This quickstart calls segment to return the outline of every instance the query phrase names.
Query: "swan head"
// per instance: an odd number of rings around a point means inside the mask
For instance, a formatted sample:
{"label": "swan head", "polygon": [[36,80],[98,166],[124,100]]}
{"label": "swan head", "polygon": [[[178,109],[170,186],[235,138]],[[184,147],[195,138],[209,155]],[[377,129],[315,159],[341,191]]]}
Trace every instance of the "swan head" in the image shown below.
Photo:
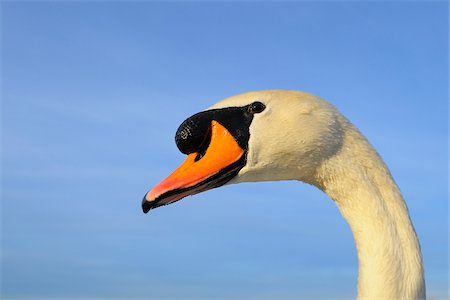
{"label": "swan head", "polygon": [[175,202],[189,195],[195,194],[230,183],[285,180],[298,180],[313,184],[316,172],[322,163],[338,152],[342,146],[343,138],[340,114],[333,106],[317,97],[304,92],[281,90],[251,92],[231,97],[219,102],[206,110],[192,116],[184,121],[177,130],[175,140],[180,151],[188,155],[186,161],[170,175],[146,194],[142,202],[142,206],[145,213],[154,208]]}

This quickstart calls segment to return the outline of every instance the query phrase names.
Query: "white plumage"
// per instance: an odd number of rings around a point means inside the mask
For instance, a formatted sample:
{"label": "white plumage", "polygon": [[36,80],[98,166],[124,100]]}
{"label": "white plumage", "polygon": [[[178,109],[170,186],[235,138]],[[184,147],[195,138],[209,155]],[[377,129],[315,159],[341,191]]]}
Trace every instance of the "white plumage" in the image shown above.
{"label": "white plumage", "polygon": [[256,115],[250,127],[250,137],[248,147],[247,163],[230,183],[277,180],[299,180],[314,185],[326,193],[333,199],[350,226],[356,243],[359,264],[358,291],[358,299],[425,299],[425,286],[420,247],[403,198],[387,167],[374,149],[360,132],[330,104],[310,94],[296,91],[273,90],[252,92],[228,98],[216,104],[211,108],[220,108],[247,105],[255,101],[261,101],[268,107],[260,114]]}

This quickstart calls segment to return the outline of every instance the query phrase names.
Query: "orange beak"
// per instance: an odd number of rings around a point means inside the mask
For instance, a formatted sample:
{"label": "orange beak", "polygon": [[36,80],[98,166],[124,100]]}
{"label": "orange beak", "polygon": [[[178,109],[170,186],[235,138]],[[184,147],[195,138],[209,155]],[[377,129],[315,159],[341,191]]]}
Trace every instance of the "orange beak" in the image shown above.
{"label": "orange beak", "polygon": [[146,194],[141,205],[145,214],[151,209],[178,201],[187,196],[195,194],[223,185],[234,177],[242,167],[245,160],[245,152],[238,144],[230,132],[218,122],[214,120],[211,123],[211,138],[209,146],[203,156],[198,158],[198,153],[190,153],[187,158],[175,171]]}

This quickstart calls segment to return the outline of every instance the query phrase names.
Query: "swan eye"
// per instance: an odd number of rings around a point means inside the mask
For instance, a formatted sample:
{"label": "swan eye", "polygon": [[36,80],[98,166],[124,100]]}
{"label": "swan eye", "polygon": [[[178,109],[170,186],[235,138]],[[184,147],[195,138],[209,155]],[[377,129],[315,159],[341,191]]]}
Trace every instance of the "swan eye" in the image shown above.
{"label": "swan eye", "polygon": [[249,105],[248,110],[249,112],[254,114],[256,113],[260,113],[265,109],[265,105],[262,103],[258,101],[256,101]]}

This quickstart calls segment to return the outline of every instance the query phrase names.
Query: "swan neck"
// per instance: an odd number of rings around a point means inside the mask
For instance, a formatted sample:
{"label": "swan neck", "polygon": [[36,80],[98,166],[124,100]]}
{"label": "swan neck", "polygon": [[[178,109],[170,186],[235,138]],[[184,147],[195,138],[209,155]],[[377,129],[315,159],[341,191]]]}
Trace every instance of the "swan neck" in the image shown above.
{"label": "swan neck", "polygon": [[351,124],[347,123],[342,148],[337,154],[323,163],[313,182],[333,199],[352,230],[358,254],[358,299],[425,299],[425,289],[420,246],[404,200],[388,169],[374,149],[367,141]]}

